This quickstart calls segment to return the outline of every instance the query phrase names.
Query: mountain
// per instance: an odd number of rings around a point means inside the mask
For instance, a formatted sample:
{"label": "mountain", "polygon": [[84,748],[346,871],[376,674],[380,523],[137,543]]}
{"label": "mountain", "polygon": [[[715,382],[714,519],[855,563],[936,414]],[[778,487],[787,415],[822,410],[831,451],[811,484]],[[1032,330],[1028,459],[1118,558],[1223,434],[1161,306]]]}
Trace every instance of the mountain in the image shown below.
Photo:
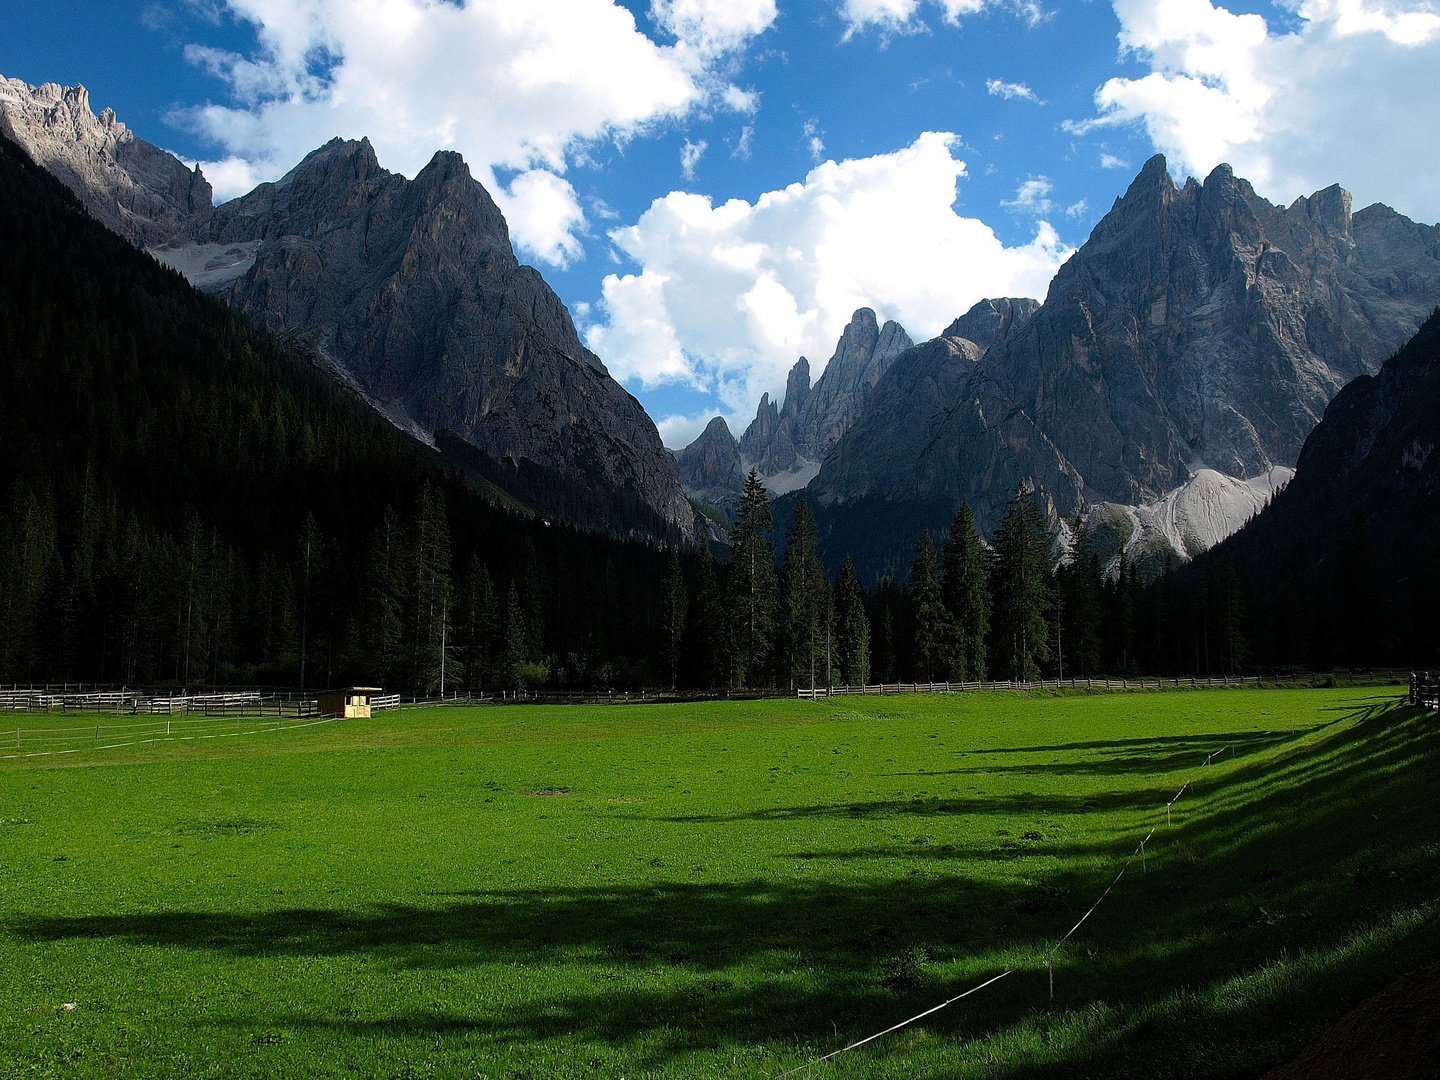
{"label": "mountain", "polygon": [[[1227,166],[1177,187],[1160,156],[1153,158],[1053,280],[1044,303],[1027,318],[977,312],[942,335],[895,358],[854,425],[804,492],[824,509],[821,524],[832,560],[844,556],[833,544],[875,528],[941,527],[960,498],[969,499],[985,529],[994,528],[1009,493],[1021,479],[1039,484],[1057,516],[1068,517],[1084,505],[1156,503],[1207,469],[1234,478],[1255,478],[1294,464],[1304,440],[1337,390],[1399,349],[1440,298],[1440,228],[1417,224],[1378,204],[1352,214],[1349,194],[1335,186],[1281,209],[1261,198]],[[978,323],[996,326],[994,341],[977,359],[963,334]]]}
{"label": "mountain", "polygon": [[1228,538],[1261,512],[1294,475],[1294,469],[1277,466],[1255,478],[1237,479],[1207,468],[1198,471],[1185,483],[1156,500],[1138,505],[1101,503],[1087,511],[1085,525],[1094,533],[1094,545],[1109,571],[1118,570],[1118,560],[1111,561],[1123,551],[1125,559],[1147,576],[1162,567],[1165,559],[1193,559]]}
{"label": "mountain", "polygon": [[731,511],[738,505],[737,494],[743,486],[746,474],[742,466],[739,448],[723,417],[714,417],[699,437],[677,455],[681,478],[687,492],[704,503]]}
{"label": "mountain", "polygon": [[666,528],[690,540],[695,517],[683,492],[675,463],[643,409],[580,341],[568,312],[537,271],[515,258],[503,214],[457,153],[440,152],[411,180],[381,168],[370,142],[334,140],[312,153],[283,177],[223,206],[154,253],[274,331],[303,340],[388,416],[422,436],[446,431],[513,471],[524,461],[608,496],[597,517],[651,532]]}
{"label": "mountain", "polygon": [[0,76],[0,132],[20,145],[35,162],[53,173],[78,195],[89,212],[109,228],[142,247],[162,241],[211,211],[213,192],[197,165],[192,171],[171,154],[136,136],[107,108],[97,117],[91,110],[85,86],[63,87],[50,82],[34,87],[21,80]]}
{"label": "mountain", "polygon": [[413,181],[381,169],[370,143],[334,140],[310,155],[282,179],[214,209],[208,182],[173,156],[133,136],[109,109],[94,117],[84,87],[31,86],[11,79],[0,83],[0,127],[77,194],[96,218],[267,327],[310,350],[320,364],[397,426],[440,450],[487,490],[497,486],[544,515],[618,533],[693,540],[696,518],[651,419],[581,343],[566,308],[536,270],[516,260],[502,213],[456,153],[439,153]]}
{"label": "mountain", "polygon": [[[1440,551],[1440,351],[1440,313],[1434,313],[1409,342],[1372,375],[1360,375],[1337,394],[1301,449],[1294,478],[1263,513],[1209,554],[1209,564],[1233,558],[1267,592],[1292,577],[1328,580],[1350,573],[1368,579],[1368,587],[1385,593],[1384,600],[1397,601],[1427,578],[1433,594]],[[1433,609],[1424,616],[1433,624]]]}
{"label": "mountain", "polygon": [[469,679],[493,688],[502,626],[524,625],[526,661],[551,663],[551,681],[585,684],[600,665],[638,679],[658,647],[665,554],[649,542],[626,542],[507,511],[474,494],[434,451],[399,431],[295,349],[100,225],[73,194],[0,135],[0,498],[0,681],[90,681],[177,686],[233,682],[332,685],[350,680],[434,691],[442,649],[449,649],[449,686]]}
{"label": "mountain", "polygon": [[[896,357],[914,344],[903,327],[891,320],[880,326],[872,308],[856,309],[818,381],[811,387],[809,360],[802,355],[789,372],[783,405],[772,402],[767,392],[761,397],[756,416],[735,446],[740,470],[733,486],[719,488],[708,478],[703,486],[685,475],[686,492],[714,505],[726,506],[733,502],[750,468],[755,468],[775,495],[803,488],[818,473],[822,460],[837,444],[864,409],[870,393]],[[697,461],[720,436],[714,419],[703,434],[682,453],[681,461]]]}

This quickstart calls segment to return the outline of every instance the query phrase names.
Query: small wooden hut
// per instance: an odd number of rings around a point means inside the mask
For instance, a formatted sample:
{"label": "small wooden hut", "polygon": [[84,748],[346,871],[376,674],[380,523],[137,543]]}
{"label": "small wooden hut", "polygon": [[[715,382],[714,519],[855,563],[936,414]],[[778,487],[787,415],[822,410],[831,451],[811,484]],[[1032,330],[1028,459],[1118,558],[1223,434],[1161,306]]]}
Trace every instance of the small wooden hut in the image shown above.
{"label": "small wooden hut", "polygon": [[381,688],[367,687],[349,687],[329,690],[319,693],[318,698],[319,712],[320,716],[330,718],[369,718],[371,714],[370,700],[372,695],[381,693]]}

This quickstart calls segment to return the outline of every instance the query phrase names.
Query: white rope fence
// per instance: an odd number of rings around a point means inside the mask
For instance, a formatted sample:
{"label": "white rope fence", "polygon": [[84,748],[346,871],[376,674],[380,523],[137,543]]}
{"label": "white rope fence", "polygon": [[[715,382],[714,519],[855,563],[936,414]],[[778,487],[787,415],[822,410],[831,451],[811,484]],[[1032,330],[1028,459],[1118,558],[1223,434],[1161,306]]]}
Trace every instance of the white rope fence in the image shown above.
{"label": "white rope fence", "polygon": [[[959,1001],[993,985],[1019,969],[1012,967],[943,1002],[874,1034],[774,1076],[771,1080],[777,1080],[826,1061],[902,1029]],[[1123,877],[1137,856],[1145,863],[1145,846],[1153,837],[1158,826],[1154,825],[1122,865],[1116,876],[1080,918],[1046,954],[1046,964],[1049,981],[1049,997],[1054,998],[1053,959],[1060,948],[1072,937],[1097,909]],[[1166,825],[1170,824],[1171,808],[1191,786],[1194,781],[1193,775],[1165,805]],[[1208,755],[1200,769],[1208,767],[1215,758],[1228,751],[1233,751],[1232,743]]]}
{"label": "white rope fence", "polygon": [[[114,739],[128,739],[128,741],[100,743],[101,731],[107,725],[100,725],[78,729],[57,729],[64,737],[48,741],[74,741],[72,732],[96,733],[93,742],[68,748],[16,752],[0,755],[0,760],[8,760],[79,753],[86,751],[130,747],[148,744],[153,747],[159,742],[182,742],[261,734],[273,734],[337,722],[338,717],[303,719],[284,725],[284,717],[276,717],[274,725],[257,723],[247,728],[240,728],[238,717],[236,730],[208,731],[193,729],[187,734],[179,721],[153,725],[109,725],[109,727],[130,727],[139,729],[105,736]],[[217,718],[210,721],[191,721],[190,724],[229,724],[227,720]],[[31,742],[37,741],[32,735]]]}

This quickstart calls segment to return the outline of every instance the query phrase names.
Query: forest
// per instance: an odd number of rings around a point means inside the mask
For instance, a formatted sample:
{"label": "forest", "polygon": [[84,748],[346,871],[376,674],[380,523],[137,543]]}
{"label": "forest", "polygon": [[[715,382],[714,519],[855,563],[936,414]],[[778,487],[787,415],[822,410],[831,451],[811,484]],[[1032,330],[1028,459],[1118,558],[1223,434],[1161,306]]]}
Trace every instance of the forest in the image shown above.
{"label": "forest", "polygon": [[1103,551],[1077,520],[1063,545],[1031,492],[1018,490],[988,544],[964,504],[945,533],[918,535],[907,577],[864,588],[848,559],[832,582],[818,556],[816,522],[802,500],[776,536],[768,493],[752,474],[725,551],[681,550],[551,522],[517,499],[496,499],[488,479],[398,432],[289,346],[93,222],[70,194],[12,144],[0,139],[0,682],[95,682],[150,686],[284,685],[310,688],[358,681],[420,694],[539,687],[787,688],[882,681],[1011,679],[1112,674],[1216,674],[1434,664],[1440,579],[1432,559],[1400,589],[1385,584],[1365,517],[1356,517],[1331,564],[1255,579],[1224,545],[1191,565],[1141,569]]}

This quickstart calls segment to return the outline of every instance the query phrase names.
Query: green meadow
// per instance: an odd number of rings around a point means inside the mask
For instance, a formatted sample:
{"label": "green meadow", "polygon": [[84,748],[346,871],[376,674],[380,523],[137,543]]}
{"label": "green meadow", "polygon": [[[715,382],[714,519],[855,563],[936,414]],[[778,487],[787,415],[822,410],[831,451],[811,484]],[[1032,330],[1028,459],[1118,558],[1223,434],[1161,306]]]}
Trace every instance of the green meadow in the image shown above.
{"label": "green meadow", "polygon": [[[1440,958],[1440,720],[1404,705],[1400,687],[1049,695],[1005,693],[666,705],[415,709],[279,731],[250,722],[225,738],[54,744],[77,752],[25,757],[0,733],[0,1077],[771,1077],[794,1068],[807,1077],[1254,1077],[1292,1056],[1342,1013],[1407,970]],[[819,1065],[811,1062],[1008,970],[1001,981],[908,1027]],[[1125,868],[1124,877],[1054,956],[1051,998],[1046,955]],[[21,728],[78,726],[76,717],[17,715]],[[1126,861],[1153,827],[1143,858]]]}

